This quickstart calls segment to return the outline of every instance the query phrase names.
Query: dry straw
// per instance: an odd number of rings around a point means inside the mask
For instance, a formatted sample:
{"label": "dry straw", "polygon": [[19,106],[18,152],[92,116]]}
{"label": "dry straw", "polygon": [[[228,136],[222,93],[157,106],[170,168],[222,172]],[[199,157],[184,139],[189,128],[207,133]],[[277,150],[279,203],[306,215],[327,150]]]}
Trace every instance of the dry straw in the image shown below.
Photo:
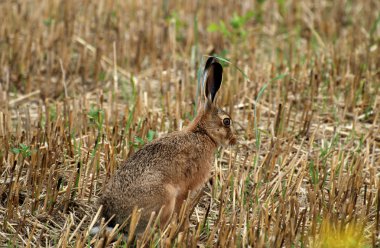
{"label": "dry straw", "polygon": [[[380,103],[380,46],[380,1],[364,1],[241,1],[114,1],[110,0],[88,1],[61,0],[25,1],[0,1],[0,247],[95,247],[133,245],[140,247],[173,246],[188,247],[326,247],[351,241],[358,247],[380,247],[380,242],[380,131],[379,115]],[[89,230],[97,221],[99,213],[94,203],[103,187],[120,163],[145,143],[165,133],[180,129],[189,123],[194,113],[199,68],[203,56],[213,54],[226,59],[222,95],[216,100],[231,114],[240,137],[240,144],[232,148],[222,148],[216,153],[213,175],[196,202],[188,202],[183,212],[174,218],[166,229],[160,229],[156,218],[160,213],[153,214],[146,233],[136,239],[118,233],[120,226],[114,228],[109,236],[90,237]],[[185,225],[184,212],[194,210],[189,225]],[[132,233],[139,214],[137,210],[130,220]]]}

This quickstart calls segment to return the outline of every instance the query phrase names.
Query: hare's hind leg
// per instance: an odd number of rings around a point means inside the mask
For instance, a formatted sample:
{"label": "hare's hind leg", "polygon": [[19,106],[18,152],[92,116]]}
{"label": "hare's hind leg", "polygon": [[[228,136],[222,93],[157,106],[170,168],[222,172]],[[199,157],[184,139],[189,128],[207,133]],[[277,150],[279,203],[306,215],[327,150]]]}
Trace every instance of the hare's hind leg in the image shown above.
{"label": "hare's hind leg", "polygon": [[138,193],[134,199],[129,199],[135,203],[132,203],[142,209],[142,211],[139,223],[136,232],[143,232],[148,224],[151,217],[152,212],[156,212],[156,215],[161,211],[159,223],[161,228],[163,228],[167,225],[170,220],[175,209],[177,195],[178,195],[176,187],[170,184],[163,185],[151,184],[145,184],[144,189],[138,188]]}
{"label": "hare's hind leg", "polygon": [[166,193],[166,199],[164,204],[163,205],[162,213],[161,214],[160,223],[165,226],[168,224],[175,210],[176,203],[179,192],[178,188],[171,184],[167,184],[165,185]]}

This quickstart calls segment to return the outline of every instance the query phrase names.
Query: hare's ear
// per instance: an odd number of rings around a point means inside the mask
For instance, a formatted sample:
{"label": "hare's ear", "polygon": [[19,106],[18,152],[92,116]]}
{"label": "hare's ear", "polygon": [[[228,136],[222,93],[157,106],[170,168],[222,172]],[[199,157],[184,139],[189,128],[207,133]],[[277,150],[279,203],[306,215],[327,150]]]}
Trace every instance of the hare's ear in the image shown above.
{"label": "hare's ear", "polygon": [[223,69],[221,65],[217,60],[215,57],[210,57],[207,61],[205,65],[204,74],[204,92],[207,104],[208,103],[213,103],[215,98],[215,96],[220,87],[222,81],[222,77]]}

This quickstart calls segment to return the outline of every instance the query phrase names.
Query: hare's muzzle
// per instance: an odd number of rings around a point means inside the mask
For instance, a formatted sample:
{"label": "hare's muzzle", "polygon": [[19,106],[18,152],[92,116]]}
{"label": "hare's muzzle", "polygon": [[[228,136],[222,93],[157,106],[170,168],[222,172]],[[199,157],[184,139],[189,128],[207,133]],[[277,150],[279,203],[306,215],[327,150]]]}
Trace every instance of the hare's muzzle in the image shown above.
{"label": "hare's muzzle", "polygon": [[232,135],[229,140],[229,145],[235,145],[237,143],[237,139],[236,139],[235,135]]}

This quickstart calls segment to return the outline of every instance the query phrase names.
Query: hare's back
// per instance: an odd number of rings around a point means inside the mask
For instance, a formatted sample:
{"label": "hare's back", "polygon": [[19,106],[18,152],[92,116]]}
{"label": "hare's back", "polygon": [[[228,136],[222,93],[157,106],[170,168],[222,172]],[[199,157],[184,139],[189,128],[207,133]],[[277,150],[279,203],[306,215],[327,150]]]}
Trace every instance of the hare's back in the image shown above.
{"label": "hare's back", "polygon": [[176,164],[181,163],[182,160],[188,160],[191,155],[194,151],[194,137],[190,134],[182,132],[174,132],[145,145],[122,164],[116,173],[115,178],[116,181],[122,181],[123,187],[127,187],[135,182],[144,181],[149,177],[149,180],[163,180],[167,175],[168,171],[174,172]]}

